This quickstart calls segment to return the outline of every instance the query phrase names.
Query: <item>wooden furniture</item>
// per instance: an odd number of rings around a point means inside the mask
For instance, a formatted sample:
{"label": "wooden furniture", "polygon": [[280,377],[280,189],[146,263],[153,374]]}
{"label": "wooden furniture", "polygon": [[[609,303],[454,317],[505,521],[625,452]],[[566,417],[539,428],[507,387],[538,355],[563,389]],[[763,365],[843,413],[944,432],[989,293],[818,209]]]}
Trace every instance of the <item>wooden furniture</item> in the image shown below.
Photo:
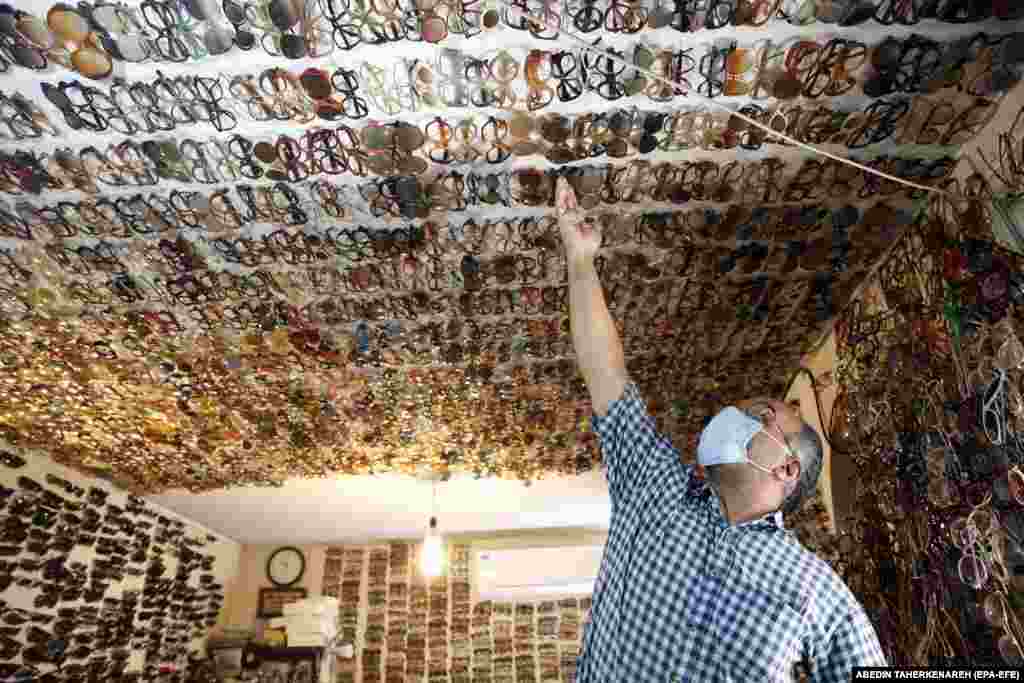
{"label": "wooden furniture", "polygon": [[254,644],[247,645],[243,654],[243,669],[249,669],[256,668],[263,662],[299,661],[306,660],[310,661],[312,666],[312,680],[318,682],[320,678],[321,662],[327,648],[323,647],[266,647]]}
{"label": "wooden furniture", "polygon": [[259,588],[258,618],[267,618],[280,617],[283,613],[282,609],[284,605],[303,599],[307,597],[307,589],[303,588]]}

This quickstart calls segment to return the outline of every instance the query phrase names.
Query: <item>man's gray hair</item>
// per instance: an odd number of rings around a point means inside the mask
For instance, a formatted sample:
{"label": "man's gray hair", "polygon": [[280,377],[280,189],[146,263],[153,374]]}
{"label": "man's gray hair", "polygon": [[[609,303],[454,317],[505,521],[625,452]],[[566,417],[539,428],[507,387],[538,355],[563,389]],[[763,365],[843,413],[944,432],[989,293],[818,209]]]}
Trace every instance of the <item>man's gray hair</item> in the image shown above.
{"label": "man's gray hair", "polygon": [[787,440],[790,446],[797,456],[800,462],[800,475],[795,488],[784,501],[781,510],[784,515],[789,515],[797,511],[804,502],[814,496],[818,480],[820,476],[823,463],[823,451],[822,440],[814,428],[804,421],[800,432],[794,435],[787,435]]}

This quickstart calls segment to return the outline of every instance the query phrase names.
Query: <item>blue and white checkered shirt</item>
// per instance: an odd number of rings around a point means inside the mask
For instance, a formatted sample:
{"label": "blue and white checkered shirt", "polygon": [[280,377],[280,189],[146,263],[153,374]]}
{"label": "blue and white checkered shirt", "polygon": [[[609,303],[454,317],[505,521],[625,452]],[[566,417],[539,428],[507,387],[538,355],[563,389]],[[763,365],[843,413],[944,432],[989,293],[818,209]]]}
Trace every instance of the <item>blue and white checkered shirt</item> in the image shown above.
{"label": "blue and white checkered shirt", "polygon": [[852,666],[887,666],[874,629],[857,599],[826,563],[807,550],[781,526],[780,512],[732,527],[724,517],[716,493],[681,460],[678,451],[657,431],[635,384],[631,382],[603,419],[595,414],[592,423],[600,441],[612,504],[610,528],[578,662],[578,683],[703,682],[771,683],[794,680],[794,667],[803,663],[816,683],[849,683]]}

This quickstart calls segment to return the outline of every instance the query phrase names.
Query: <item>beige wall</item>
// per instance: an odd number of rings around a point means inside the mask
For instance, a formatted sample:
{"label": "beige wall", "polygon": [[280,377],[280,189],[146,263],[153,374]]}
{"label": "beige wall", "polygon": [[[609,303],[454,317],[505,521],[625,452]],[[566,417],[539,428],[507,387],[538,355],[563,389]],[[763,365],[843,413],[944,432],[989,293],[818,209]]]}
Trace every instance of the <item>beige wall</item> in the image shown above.
{"label": "beige wall", "polygon": [[[802,365],[810,370],[817,379],[821,411],[820,417],[825,421],[824,426],[820,419],[813,386],[805,372],[798,376],[786,397],[787,401],[799,400],[799,408],[802,418],[818,431],[819,435],[826,435],[831,417],[833,403],[836,397],[837,389],[830,380],[830,373],[834,370],[836,362],[836,350],[834,334],[830,333],[824,340],[821,347],[803,359]],[[827,441],[823,437],[823,464],[818,489],[830,519],[830,531],[836,532],[836,516],[844,514],[844,498],[840,493],[838,502],[836,494],[842,490],[848,474],[845,462],[833,462],[831,450]]]}
{"label": "beige wall", "polygon": [[[249,628],[260,623],[257,617],[259,588],[273,588],[274,584],[267,577],[266,566],[271,554],[283,545],[274,543],[273,545],[244,545],[241,550],[239,571],[231,595],[226,604],[226,622],[229,626]],[[297,588],[306,588],[310,597],[320,595],[326,545],[298,545],[305,558],[306,566],[303,576],[293,587]]]}
{"label": "beige wall", "polygon": [[[577,528],[563,528],[532,531],[514,531],[485,534],[445,534],[445,544],[466,544],[470,546],[470,576],[475,576],[477,572],[475,551],[485,549],[538,547],[576,545],[603,545],[607,538],[607,531],[599,529]],[[266,564],[270,556],[281,544],[268,545],[244,545],[241,550],[239,571],[225,606],[225,625],[240,628],[260,627],[263,621],[257,618],[259,588],[274,587],[266,575]],[[310,597],[321,595],[327,544],[296,545],[305,555],[306,569],[302,579],[294,585],[306,589]],[[416,542],[422,539],[348,539],[332,545],[370,545],[385,544],[392,540]],[[478,600],[478,591],[475,582],[471,582],[473,603]]]}

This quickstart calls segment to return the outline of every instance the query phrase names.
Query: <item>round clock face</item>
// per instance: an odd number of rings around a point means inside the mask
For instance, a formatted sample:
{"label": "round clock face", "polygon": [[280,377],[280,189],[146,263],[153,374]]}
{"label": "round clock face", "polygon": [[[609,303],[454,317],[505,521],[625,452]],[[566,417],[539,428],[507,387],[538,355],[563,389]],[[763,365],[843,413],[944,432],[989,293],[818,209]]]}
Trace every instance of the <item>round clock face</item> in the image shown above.
{"label": "round clock face", "polygon": [[304,571],[304,557],[298,548],[287,547],[276,550],[268,562],[267,570],[270,581],[279,586],[291,585],[300,579]]}

